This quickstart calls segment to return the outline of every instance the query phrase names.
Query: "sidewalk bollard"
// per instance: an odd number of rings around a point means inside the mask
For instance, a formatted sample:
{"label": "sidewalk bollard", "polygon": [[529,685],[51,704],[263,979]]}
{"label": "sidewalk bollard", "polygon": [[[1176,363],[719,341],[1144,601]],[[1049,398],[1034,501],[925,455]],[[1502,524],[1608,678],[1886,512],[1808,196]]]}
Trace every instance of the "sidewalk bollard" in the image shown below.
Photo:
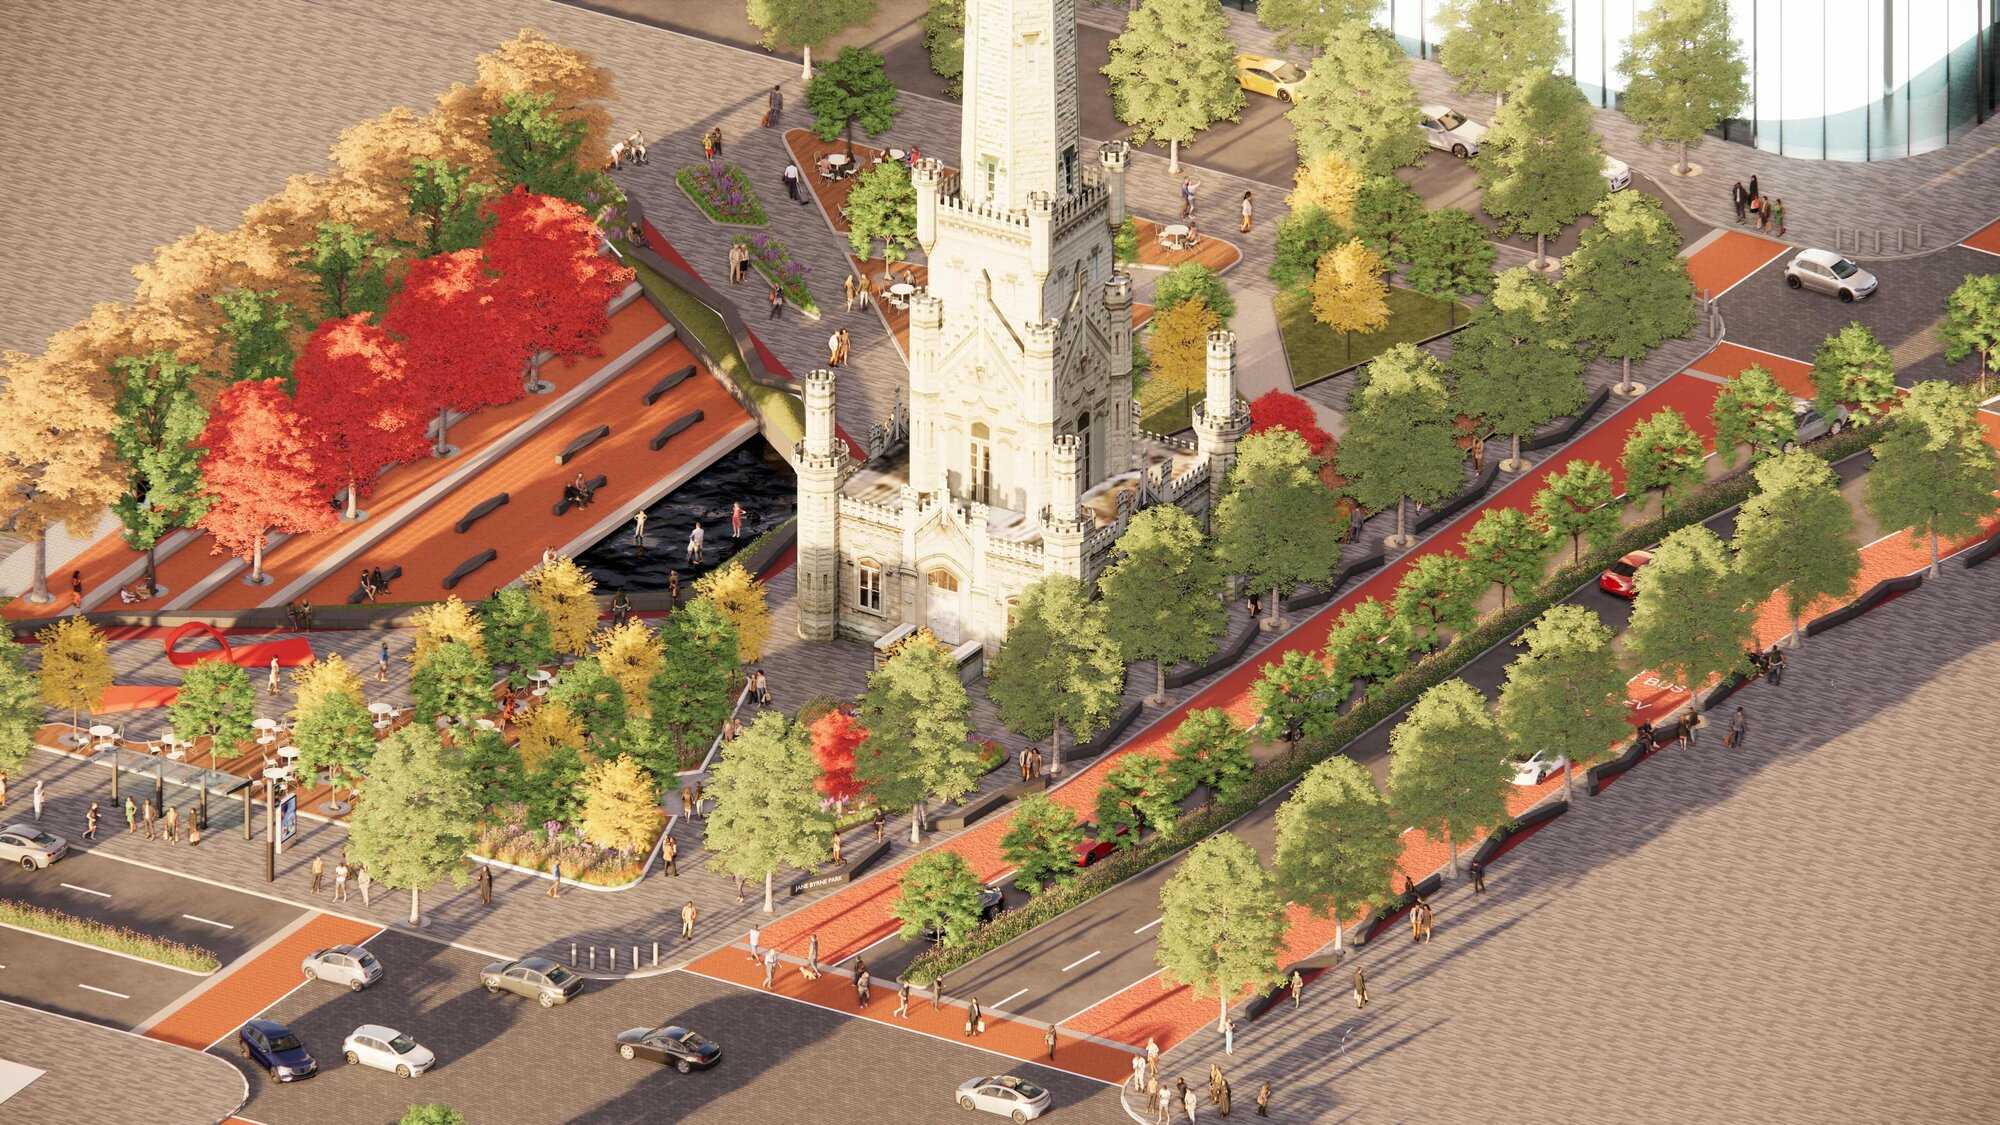
{"label": "sidewalk bollard", "polygon": [[659,963],[659,943],[656,939],[652,944],[652,965],[656,967]]}
{"label": "sidewalk bollard", "polygon": [[577,952],[578,948],[577,943],[573,942],[570,945],[570,955],[569,962],[572,967],[576,966],[578,962]]}
{"label": "sidewalk bollard", "polygon": [[590,970],[595,971],[596,967],[596,951],[594,945],[589,949],[589,966]]}
{"label": "sidewalk bollard", "polygon": [[632,970],[636,971],[640,966],[639,945],[635,944],[631,948],[631,958],[630,965]]}
{"label": "sidewalk bollard", "polygon": [[616,972],[616,949],[615,945],[607,948],[608,962],[608,967],[609,971]]}

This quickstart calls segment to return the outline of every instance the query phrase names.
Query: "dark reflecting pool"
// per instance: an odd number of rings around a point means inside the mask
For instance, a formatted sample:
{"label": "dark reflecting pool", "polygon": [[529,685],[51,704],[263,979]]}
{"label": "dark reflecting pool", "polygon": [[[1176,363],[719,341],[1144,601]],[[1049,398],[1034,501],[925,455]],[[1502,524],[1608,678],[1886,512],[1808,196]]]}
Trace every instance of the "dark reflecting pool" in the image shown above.
{"label": "dark reflecting pool", "polygon": [[[635,542],[631,521],[581,554],[575,561],[594,577],[600,590],[652,591],[666,589],[670,570],[679,570],[682,587],[721,564],[764,532],[791,518],[797,509],[795,475],[787,462],[760,436],[755,436],[648,508],[644,549]],[[704,562],[698,566],[687,563],[687,541],[697,518],[704,530]],[[731,539],[731,503],[741,503],[746,515],[740,539]]]}

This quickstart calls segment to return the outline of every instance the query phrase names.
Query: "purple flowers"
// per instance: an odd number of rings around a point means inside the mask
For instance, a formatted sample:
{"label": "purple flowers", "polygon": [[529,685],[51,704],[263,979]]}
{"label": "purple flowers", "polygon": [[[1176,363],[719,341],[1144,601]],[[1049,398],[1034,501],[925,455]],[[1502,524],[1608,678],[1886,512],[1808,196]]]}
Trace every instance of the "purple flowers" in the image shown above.
{"label": "purple flowers", "polygon": [[737,243],[750,249],[753,261],[776,283],[789,301],[803,308],[817,308],[806,285],[811,271],[806,264],[793,260],[783,242],[760,233],[735,239]]}
{"label": "purple flowers", "polygon": [[759,225],[766,220],[761,208],[739,169],[724,163],[720,158],[711,158],[704,163],[683,168],[679,178],[681,185],[712,217],[720,221]]}

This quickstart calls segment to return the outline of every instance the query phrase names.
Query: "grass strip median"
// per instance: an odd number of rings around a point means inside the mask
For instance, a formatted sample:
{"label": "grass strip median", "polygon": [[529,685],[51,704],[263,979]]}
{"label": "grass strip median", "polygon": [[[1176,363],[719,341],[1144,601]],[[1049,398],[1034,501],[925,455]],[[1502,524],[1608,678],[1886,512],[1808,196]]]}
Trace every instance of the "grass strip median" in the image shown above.
{"label": "grass strip median", "polygon": [[214,954],[199,947],[157,938],[118,926],[94,921],[8,899],[0,899],[0,924],[196,973],[207,974],[219,970],[220,962]]}

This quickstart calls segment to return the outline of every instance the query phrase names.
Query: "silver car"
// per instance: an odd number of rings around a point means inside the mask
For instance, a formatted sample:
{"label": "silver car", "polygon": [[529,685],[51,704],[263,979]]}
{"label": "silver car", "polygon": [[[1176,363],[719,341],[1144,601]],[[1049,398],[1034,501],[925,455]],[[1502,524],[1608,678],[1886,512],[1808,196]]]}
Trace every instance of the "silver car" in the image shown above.
{"label": "silver car", "polygon": [[544,1009],[566,1002],[581,992],[584,979],[554,961],[543,957],[530,957],[516,961],[492,963],[481,970],[481,983],[489,993],[510,992],[537,1001]]}
{"label": "silver car", "polygon": [[1051,1106],[1051,1097],[1046,1089],[1018,1077],[1002,1075],[971,1079],[962,1084],[957,1090],[957,1102],[962,1109],[983,1111],[1009,1117],[1018,1124],[1042,1116]]}
{"label": "silver car", "polygon": [[1851,260],[1831,251],[1808,249],[1797,254],[1785,268],[1786,284],[1793,289],[1805,289],[1836,296],[1844,303],[1864,299],[1875,292],[1878,284],[1876,277]]}
{"label": "silver car", "polygon": [[363,1065],[391,1072],[406,1079],[421,1075],[436,1062],[435,1054],[405,1034],[384,1026],[371,1024],[358,1027],[343,1042],[344,1057],[350,1065]]}
{"label": "silver car", "polygon": [[1787,451],[1830,434],[1839,434],[1850,424],[1850,414],[1846,406],[1837,406],[1831,419],[1823,415],[1812,402],[1795,398],[1793,407],[1795,430],[1794,440],[1786,445]]}
{"label": "silver car", "polygon": [[65,855],[67,850],[66,840],[30,824],[12,824],[0,830],[0,862],[17,863],[23,870],[30,871],[45,869]]}
{"label": "silver car", "polygon": [[1457,158],[1464,159],[1477,154],[1482,140],[1488,130],[1483,124],[1468,119],[1456,111],[1442,104],[1429,104],[1421,107],[1421,127],[1429,147],[1449,152]]}
{"label": "silver car", "polygon": [[380,962],[368,951],[356,946],[343,944],[314,951],[303,959],[302,970],[307,980],[321,980],[344,985],[357,992],[381,979],[384,971]]}

